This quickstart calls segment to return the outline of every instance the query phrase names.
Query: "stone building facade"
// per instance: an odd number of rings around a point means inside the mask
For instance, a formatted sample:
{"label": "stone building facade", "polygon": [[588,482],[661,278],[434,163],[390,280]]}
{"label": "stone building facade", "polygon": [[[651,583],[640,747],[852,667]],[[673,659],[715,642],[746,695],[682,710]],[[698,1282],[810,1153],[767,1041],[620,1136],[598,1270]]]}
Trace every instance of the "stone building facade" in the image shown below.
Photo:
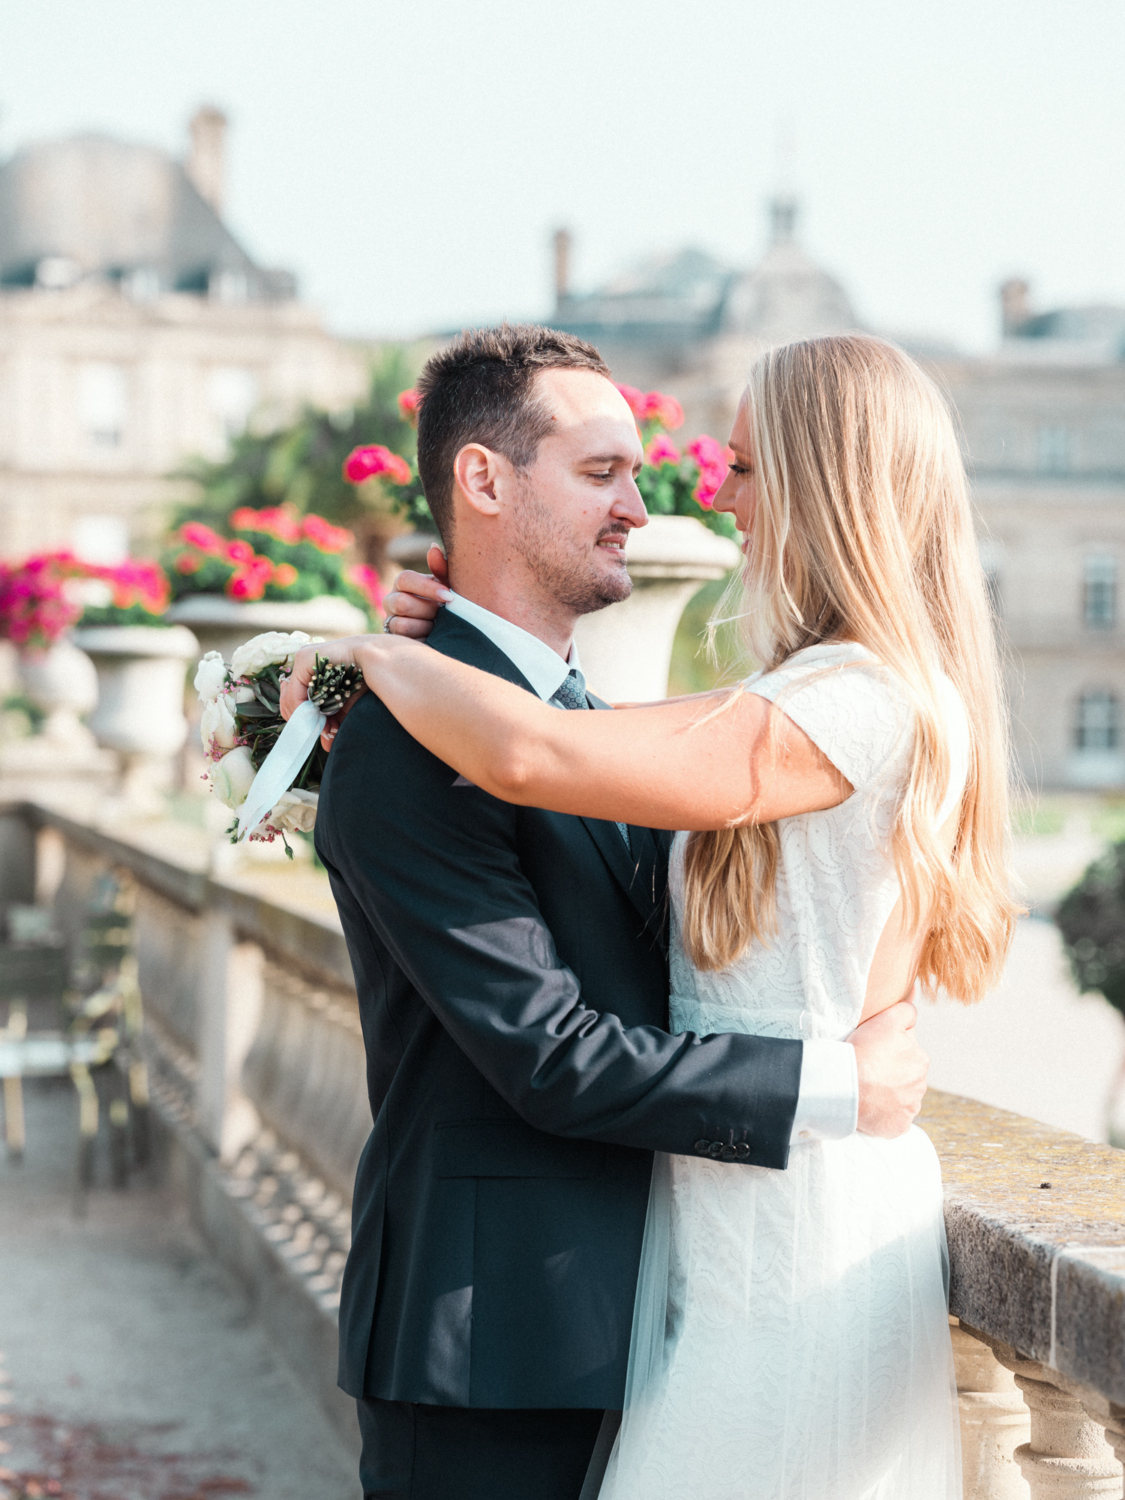
{"label": "stone building facade", "polygon": [[[1125,309],[1103,306],[1035,312],[1025,282],[1010,281],[1001,290],[1002,328],[995,354],[971,359],[933,341],[897,337],[950,393],[960,423],[978,518],[981,555],[1005,652],[1016,772],[1029,787],[1125,789],[1125,609],[1120,584],[1125,577]],[[683,401],[687,435],[704,430],[723,438],[729,430],[748,367],[761,348],[791,339],[863,328],[840,282],[813,262],[795,236],[795,204],[783,198],[771,204],[771,241],[763,258],[747,271],[729,267],[694,249],[644,266],[590,295],[574,295],[567,284],[568,242],[558,241],[557,320],[601,347],[619,379],[645,387],[662,385]]]}
{"label": "stone building facade", "polygon": [[361,355],[326,332],[316,312],[298,299],[292,275],[257,265],[231,234],[222,219],[224,119],[216,109],[202,109],[191,122],[191,148],[182,162],[153,147],[87,134],[28,147],[0,164],[0,555],[11,556],[70,544],[85,534],[142,546],[153,541],[179,488],[171,476],[190,454],[216,455],[251,418],[276,421],[307,400],[329,408],[346,407],[362,390],[366,373]]}

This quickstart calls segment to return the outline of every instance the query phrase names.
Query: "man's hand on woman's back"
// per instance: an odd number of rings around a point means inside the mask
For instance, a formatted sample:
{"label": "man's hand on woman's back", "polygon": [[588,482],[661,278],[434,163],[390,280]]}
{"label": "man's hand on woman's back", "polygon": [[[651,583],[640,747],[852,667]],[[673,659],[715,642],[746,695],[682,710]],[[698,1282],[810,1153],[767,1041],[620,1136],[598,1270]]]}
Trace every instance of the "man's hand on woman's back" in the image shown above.
{"label": "man's hand on woman's back", "polygon": [[912,1002],[905,1000],[886,1008],[858,1027],[848,1039],[855,1049],[859,1084],[858,1130],[862,1133],[892,1139],[906,1132],[919,1112],[926,1087],[929,1063],[927,1056],[918,1043],[915,1030],[917,1011]]}

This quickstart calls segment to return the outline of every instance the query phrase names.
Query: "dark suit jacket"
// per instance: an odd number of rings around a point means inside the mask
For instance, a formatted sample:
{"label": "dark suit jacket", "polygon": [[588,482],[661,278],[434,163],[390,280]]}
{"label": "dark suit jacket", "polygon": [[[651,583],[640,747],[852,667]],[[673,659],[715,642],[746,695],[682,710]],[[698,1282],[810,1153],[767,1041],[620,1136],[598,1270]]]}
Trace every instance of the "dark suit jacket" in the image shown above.
{"label": "dark suit jacket", "polygon": [[[321,794],[315,844],[329,872],[352,960],[366,1045],[373,1131],[359,1164],[341,1309],[340,1384],[352,1395],[470,1407],[621,1407],[653,1150],[688,1154],[713,1142],[743,1147],[735,1161],[783,1169],[799,1086],[800,1041],[668,1033],[665,911],[668,835],[634,827],[630,856],[614,824],[508,805],[457,781],[456,774],[407,735],[378,699],[368,694],[348,715],[334,744]],[[434,648],[531,689],[510,660],[474,627],[443,611],[429,640]]]}

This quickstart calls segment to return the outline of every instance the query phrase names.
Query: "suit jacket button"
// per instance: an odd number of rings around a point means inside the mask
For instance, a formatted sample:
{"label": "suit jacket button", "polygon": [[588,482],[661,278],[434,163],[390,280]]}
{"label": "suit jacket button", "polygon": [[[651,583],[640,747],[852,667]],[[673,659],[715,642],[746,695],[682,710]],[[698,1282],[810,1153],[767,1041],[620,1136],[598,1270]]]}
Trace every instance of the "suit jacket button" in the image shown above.
{"label": "suit jacket button", "polygon": [[723,1150],[723,1144],[717,1140],[710,1143],[708,1151],[708,1155],[713,1158],[719,1158]]}
{"label": "suit jacket button", "polygon": [[737,1152],[735,1146],[731,1144],[723,1145],[720,1155],[721,1159],[725,1161],[734,1161],[737,1157]]}
{"label": "suit jacket button", "polygon": [[745,1160],[749,1158],[750,1154],[750,1147],[748,1143],[744,1142],[740,1142],[734,1148],[736,1156],[739,1160]]}
{"label": "suit jacket button", "polygon": [[704,1139],[700,1139],[695,1142],[694,1146],[694,1150],[697,1154],[706,1155],[710,1147],[711,1141]]}

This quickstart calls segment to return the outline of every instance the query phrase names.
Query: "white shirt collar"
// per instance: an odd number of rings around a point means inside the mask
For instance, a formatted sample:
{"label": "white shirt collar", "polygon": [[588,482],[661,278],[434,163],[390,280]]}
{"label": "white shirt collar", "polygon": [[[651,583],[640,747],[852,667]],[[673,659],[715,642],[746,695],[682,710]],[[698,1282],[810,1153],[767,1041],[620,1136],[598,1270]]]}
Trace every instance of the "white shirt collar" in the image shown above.
{"label": "white shirt collar", "polygon": [[445,604],[444,608],[481,631],[518,669],[543,701],[550,700],[572,669],[581,670],[576,647],[571,646],[569,662],[531,633],[475,603],[454,593],[453,598]]}

